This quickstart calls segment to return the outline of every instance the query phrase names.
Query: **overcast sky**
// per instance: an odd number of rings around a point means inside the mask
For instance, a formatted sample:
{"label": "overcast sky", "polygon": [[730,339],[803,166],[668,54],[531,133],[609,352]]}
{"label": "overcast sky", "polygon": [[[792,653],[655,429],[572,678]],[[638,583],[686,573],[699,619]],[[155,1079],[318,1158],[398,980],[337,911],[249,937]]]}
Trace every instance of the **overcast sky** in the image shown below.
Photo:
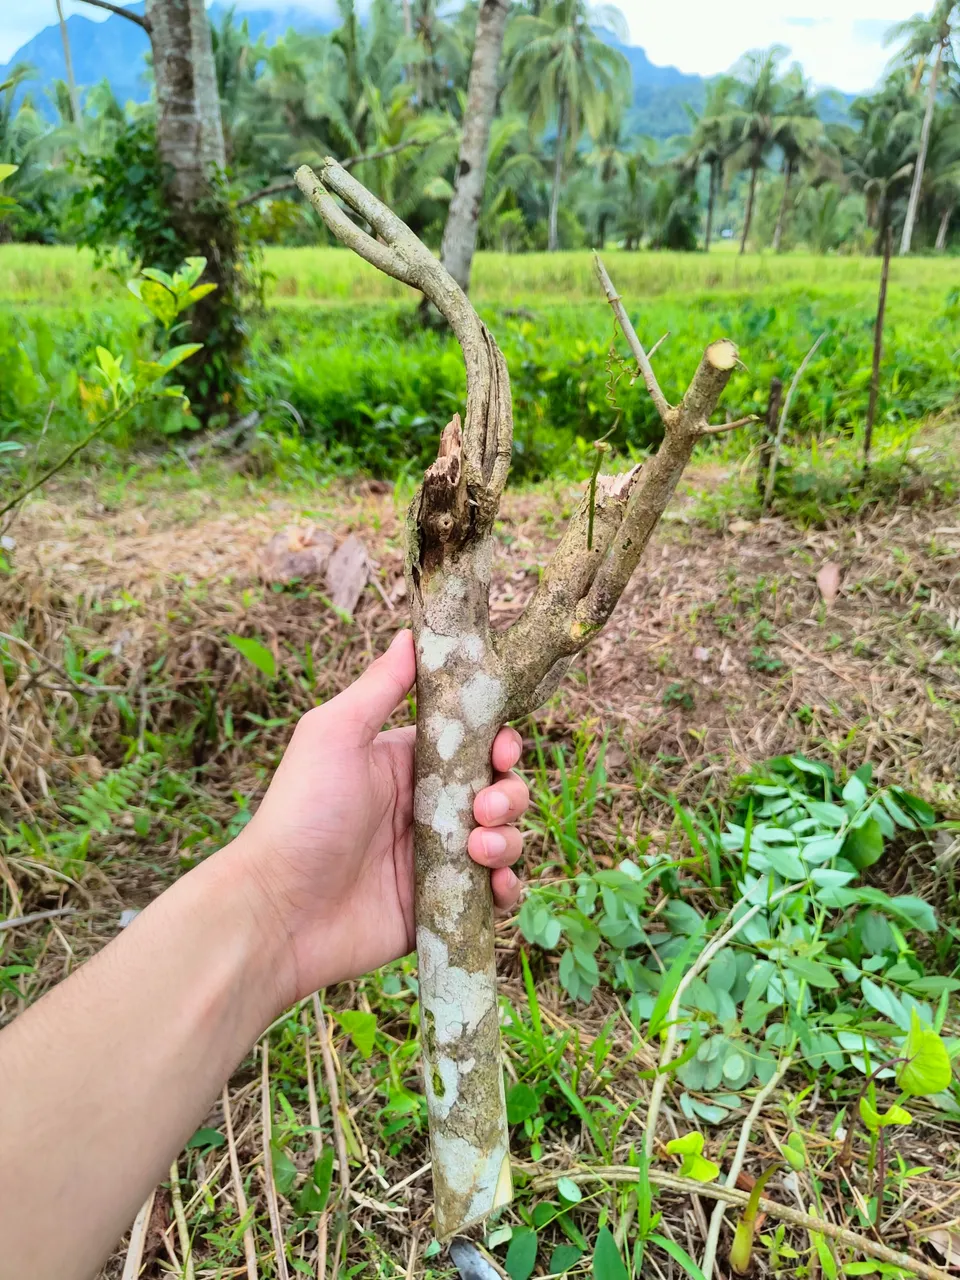
{"label": "overcast sky", "polygon": [[[678,0],[674,3],[646,0],[621,0],[620,4],[629,24],[631,43],[643,46],[652,62],[706,75],[728,70],[746,48],[784,44],[818,84],[828,84],[849,92],[865,91],[877,81],[891,53],[883,44],[883,33],[893,23],[910,16],[917,8],[915,0]],[[54,0],[0,0],[0,62],[7,60],[25,41],[56,18]],[[284,9],[291,7],[291,0],[242,0],[238,7]],[[65,0],[66,11],[100,19],[108,16],[75,0]],[[299,7],[321,12],[332,12],[333,0],[300,0]]]}

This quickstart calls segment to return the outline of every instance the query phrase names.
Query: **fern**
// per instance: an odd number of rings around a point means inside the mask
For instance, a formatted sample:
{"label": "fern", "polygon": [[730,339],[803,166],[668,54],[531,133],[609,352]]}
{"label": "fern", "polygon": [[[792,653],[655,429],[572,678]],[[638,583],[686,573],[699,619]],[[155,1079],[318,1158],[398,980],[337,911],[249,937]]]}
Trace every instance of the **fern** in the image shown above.
{"label": "fern", "polygon": [[72,816],[81,829],[73,834],[82,835],[84,830],[107,835],[113,824],[113,820],[131,809],[148,776],[160,761],[160,754],[148,752],[134,758],[121,767],[108,773],[95,783],[83,789],[77,797],[75,803],[63,805],[64,812]]}

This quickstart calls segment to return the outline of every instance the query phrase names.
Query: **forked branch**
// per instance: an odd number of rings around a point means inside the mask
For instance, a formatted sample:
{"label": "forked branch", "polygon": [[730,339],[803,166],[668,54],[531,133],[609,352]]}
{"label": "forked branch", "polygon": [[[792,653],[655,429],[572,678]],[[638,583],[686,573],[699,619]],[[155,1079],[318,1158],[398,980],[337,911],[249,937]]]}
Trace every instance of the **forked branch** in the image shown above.
{"label": "forked branch", "polygon": [[708,421],[738,360],[737,347],[726,338],[710,343],[679,406],[672,406],[663,394],[648,357],[601,260],[594,259],[600,282],[634,355],[665,430],[659,449],[638,468],[617,477],[599,477],[593,520],[593,539],[589,538],[590,508],[588,497],[580,504],[543,575],[538,589],[525,612],[501,641],[501,653],[512,680],[511,714],[517,716],[534,710],[560,659],[572,656],[605,624],[630,579],[700,437],[714,432]]}
{"label": "forked branch", "polygon": [[[452,327],[463,352],[467,378],[467,404],[463,427],[462,460],[465,486],[482,525],[489,527],[493,520],[509,468],[512,445],[512,406],[507,369],[499,349],[460,287],[402,220],[331,157],[324,160],[319,177],[306,165],[295,173],[297,183],[336,238],[380,270],[422,292],[437,308]],[[338,198],[372,229],[372,235],[352,220],[334,197]]]}

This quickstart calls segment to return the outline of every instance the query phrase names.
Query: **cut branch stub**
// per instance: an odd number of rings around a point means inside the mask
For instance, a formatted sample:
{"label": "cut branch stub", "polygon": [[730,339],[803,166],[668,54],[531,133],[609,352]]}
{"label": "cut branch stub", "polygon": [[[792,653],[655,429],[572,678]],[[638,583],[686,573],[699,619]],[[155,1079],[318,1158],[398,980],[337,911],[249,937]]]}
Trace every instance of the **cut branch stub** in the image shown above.
{"label": "cut branch stub", "polygon": [[[512,413],[508,372],[498,347],[458,285],[409,228],[335,161],[326,160],[319,177],[303,167],[295,179],[336,238],[384,272],[422,291],[450,323],[464,353],[468,396],[462,423],[456,414],[442,434],[438,453],[408,511],[406,562],[417,654],[417,723],[415,813],[416,906],[422,1036],[438,1235],[446,1240],[509,1201],[512,1194],[499,1032],[490,876],[466,852],[476,793],[491,782],[491,747],[502,721],[530,712],[556,689],[575,654],[606,621],[628,581],[737,362],[736,346],[724,339],[710,344],[680,405],[668,404],[602,263],[597,270],[664,423],[664,442],[643,465],[617,477],[597,477],[596,492],[581,501],[524,614],[504,635],[493,638],[488,617],[492,529],[510,460]],[[334,195],[371,229],[372,234],[352,220]]]}

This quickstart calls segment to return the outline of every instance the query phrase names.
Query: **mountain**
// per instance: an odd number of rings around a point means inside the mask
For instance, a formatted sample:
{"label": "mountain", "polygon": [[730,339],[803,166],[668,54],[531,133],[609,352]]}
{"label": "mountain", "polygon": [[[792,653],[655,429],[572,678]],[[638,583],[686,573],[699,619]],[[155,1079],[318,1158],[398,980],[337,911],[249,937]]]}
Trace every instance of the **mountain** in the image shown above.
{"label": "mountain", "polygon": [[[99,23],[81,15],[71,15],[67,21],[76,81],[81,88],[94,85],[107,78],[120,102],[145,101],[151,93],[145,60],[150,48],[147,33],[135,24],[117,15]],[[26,63],[35,68],[38,75],[25,86],[26,91],[33,90],[39,107],[52,117],[53,111],[45,96],[34,91],[48,89],[53,81],[66,77],[63,47],[58,23],[45,28],[19,49],[5,66],[0,66],[0,84],[16,63]],[[335,25],[332,20],[294,7],[284,9],[236,11],[236,22],[247,21],[251,35],[255,40],[263,35],[271,44],[292,27],[303,31],[329,31]],[[211,21],[216,24],[235,6],[217,1],[209,10]],[[143,15],[143,0],[126,6],[131,12]]]}
{"label": "mountain", "polygon": [[[66,19],[77,82],[81,87],[94,85],[107,77],[119,101],[144,101],[150,94],[145,58],[150,43],[144,30],[117,15],[98,23],[78,14]],[[652,64],[642,47],[623,45],[605,33],[605,38],[628,58],[633,78],[633,101],[626,120],[629,130],[659,139],[690,132],[685,103],[699,111],[704,105],[707,81],[702,76]],[[0,71],[0,83],[15,64],[25,62],[36,68],[37,78],[27,85],[26,90],[47,90],[54,80],[66,78],[63,51],[59,26],[54,23],[25,44]],[[237,10],[235,19],[247,22],[253,39],[263,36],[271,44],[291,28],[303,31],[330,31],[335,24],[333,16],[325,17],[294,7],[271,10],[263,9]],[[843,119],[852,96],[828,90],[818,96],[826,120]],[[218,0],[209,9],[211,20],[217,24],[233,6]],[[54,112],[44,93],[37,95],[38,105],[50,115]],[[143,0],[128,6],[133,12],[143,14]]]}

